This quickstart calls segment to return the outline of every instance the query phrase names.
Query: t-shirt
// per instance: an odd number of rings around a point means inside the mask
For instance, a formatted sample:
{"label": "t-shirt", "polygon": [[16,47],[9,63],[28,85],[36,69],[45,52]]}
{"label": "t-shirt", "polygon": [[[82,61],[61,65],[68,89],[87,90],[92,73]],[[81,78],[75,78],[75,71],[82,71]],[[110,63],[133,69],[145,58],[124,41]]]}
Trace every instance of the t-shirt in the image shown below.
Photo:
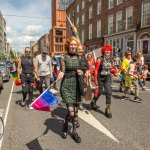
{"label": "t-shirt", "polygon": [[41,55],[36,56],[36,61],[38,62],[36,62],[38,70],[39,76],[53,75],[52,74],[52,67],[51,60],[50,56],[46,55],[48,56],[44,57],[40,54]]}

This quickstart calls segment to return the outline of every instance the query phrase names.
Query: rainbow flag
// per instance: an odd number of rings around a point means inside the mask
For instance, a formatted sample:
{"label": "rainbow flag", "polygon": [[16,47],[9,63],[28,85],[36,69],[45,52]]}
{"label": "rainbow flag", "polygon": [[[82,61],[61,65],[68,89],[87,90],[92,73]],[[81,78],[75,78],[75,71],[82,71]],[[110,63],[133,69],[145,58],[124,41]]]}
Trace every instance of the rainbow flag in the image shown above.
{"label": "rainbow flag", "polygon": [[18,80],[17,71],[13,71],[15,72],[12,72],[12,76],[14,81]]}
{"label": "rainbow flag", "polygon": [[122,79],[123,79],[121,74],[119,73],[117,76],[120,81],[122,81]]}
{"label": "rainbow flag", "polygon": [[67,21],[68,21],[71,27],[72,35],[75,36],[78,40],[79,38],[79,37],[77,29],[71,21],[69,17],[67,15],[66,18],[67,16]]}
{"label": "rainbow flag", "polygon": [[52,110],[50,109],[52,105],[58,104],[59,101],[58,100],[49,90],[50,89],[46,89],[35,101],[31,104],[32,107],[37,110],[44,111],[52,112]]}

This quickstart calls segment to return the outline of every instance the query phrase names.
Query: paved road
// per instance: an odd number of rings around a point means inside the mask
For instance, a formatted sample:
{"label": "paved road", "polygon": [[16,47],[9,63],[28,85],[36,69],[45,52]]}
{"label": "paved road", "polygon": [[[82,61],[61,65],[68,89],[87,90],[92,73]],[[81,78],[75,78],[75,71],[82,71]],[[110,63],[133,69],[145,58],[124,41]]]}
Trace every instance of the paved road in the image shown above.
{"label": "paved road", "polygon": [[[66,111],[65,107],[59,107],[52,112],[54,113],[42,112],[34,110],[30,110],[27,108],[22,108],[19,104],[21,97],[21,87],[14,87],[13,89],[10,106],[8,113],[7,121],[5,127],[5,132],[0,150],[65,150],[75,149],[82,150],[145,150],[150,150],[150,136],[149,132],[150,122],[150,95],[149,90],[145,91],[140,91],[140,96],[144,101],[141,103],[137,103],[130,101],[120,101],[121,94],[118,90],[118,83],[114,82],[113,89],[112,107],[113,117],[112,119],[108,119],[104,116],[105,102],[105,97],[103,94],[97,104],[101,107],[96,111],[91,110],[89,102],[84,101],[84,105],[87,110],[86,112],[79,112],[79,121],[81,125],[79,129],[77,130],[83,141],[79,144],[76,144],[71,138],[71,131],[65,140],[61,138],[61,130]],[[3,118],[6,118],[6,110],[12,85],[12,81],[8,82],[10,83],[5,83],[5,88],[0,97],[0,111]],[[35,92],[35,97],[38,96],[38,92]],[[148,83],[148,87],[150,87],[150,83]],[[88,120],[90,124],[86,122]],[[70,128],[71,130],[71,123]]]}

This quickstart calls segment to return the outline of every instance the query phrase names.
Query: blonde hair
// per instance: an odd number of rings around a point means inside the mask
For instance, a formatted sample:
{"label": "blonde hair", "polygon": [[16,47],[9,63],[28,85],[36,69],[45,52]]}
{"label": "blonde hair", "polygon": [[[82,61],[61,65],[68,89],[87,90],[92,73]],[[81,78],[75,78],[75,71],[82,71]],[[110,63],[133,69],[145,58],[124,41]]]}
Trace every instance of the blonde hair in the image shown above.
{"label": "blonde hair", "polygon": [[65,49],[68,53],[69,49],[69,46],[71,41],[75,40],[77,44],[77,50],[75,51],[77,51],[80,44],[79,38],[78,40],[77,38],[73,36],[69,36],[69,37],[66,41],[65,45]]}

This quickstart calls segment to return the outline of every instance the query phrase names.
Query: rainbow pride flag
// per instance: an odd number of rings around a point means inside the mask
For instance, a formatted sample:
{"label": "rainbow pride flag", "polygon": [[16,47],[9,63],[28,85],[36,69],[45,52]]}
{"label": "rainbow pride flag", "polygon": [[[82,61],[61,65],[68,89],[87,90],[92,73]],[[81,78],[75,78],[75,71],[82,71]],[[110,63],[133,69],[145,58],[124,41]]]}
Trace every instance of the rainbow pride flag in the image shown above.
{"label": "rainbow pride flag", "polygon": [[44,111],[52,112],[52,110],[50,109],[52,105],[58,104],[59,101],[58,100],[49,90],[50,89],[46,89],[35,101],[31,104],[32,107],[37,110]]}
{"label": "rainbow pride flag", "polygon": [[67,21],[68,21],[71,27],[72,35],[75,36],[78,40],[79,38],[79,37],[77,29],[71,21],[69,17],[67,15],[66,18],[67,16]]}
{"label": "rainbow pride flag", "polygon": [[123,78],[121,74],[119,73],[117,76],[120,81],[122,81]]}
{"label": "rainbow pride flag", "polygon": [[17,71],[13,71],[15,72],[12,72],[12,76],[14,81],[18,80]]}

